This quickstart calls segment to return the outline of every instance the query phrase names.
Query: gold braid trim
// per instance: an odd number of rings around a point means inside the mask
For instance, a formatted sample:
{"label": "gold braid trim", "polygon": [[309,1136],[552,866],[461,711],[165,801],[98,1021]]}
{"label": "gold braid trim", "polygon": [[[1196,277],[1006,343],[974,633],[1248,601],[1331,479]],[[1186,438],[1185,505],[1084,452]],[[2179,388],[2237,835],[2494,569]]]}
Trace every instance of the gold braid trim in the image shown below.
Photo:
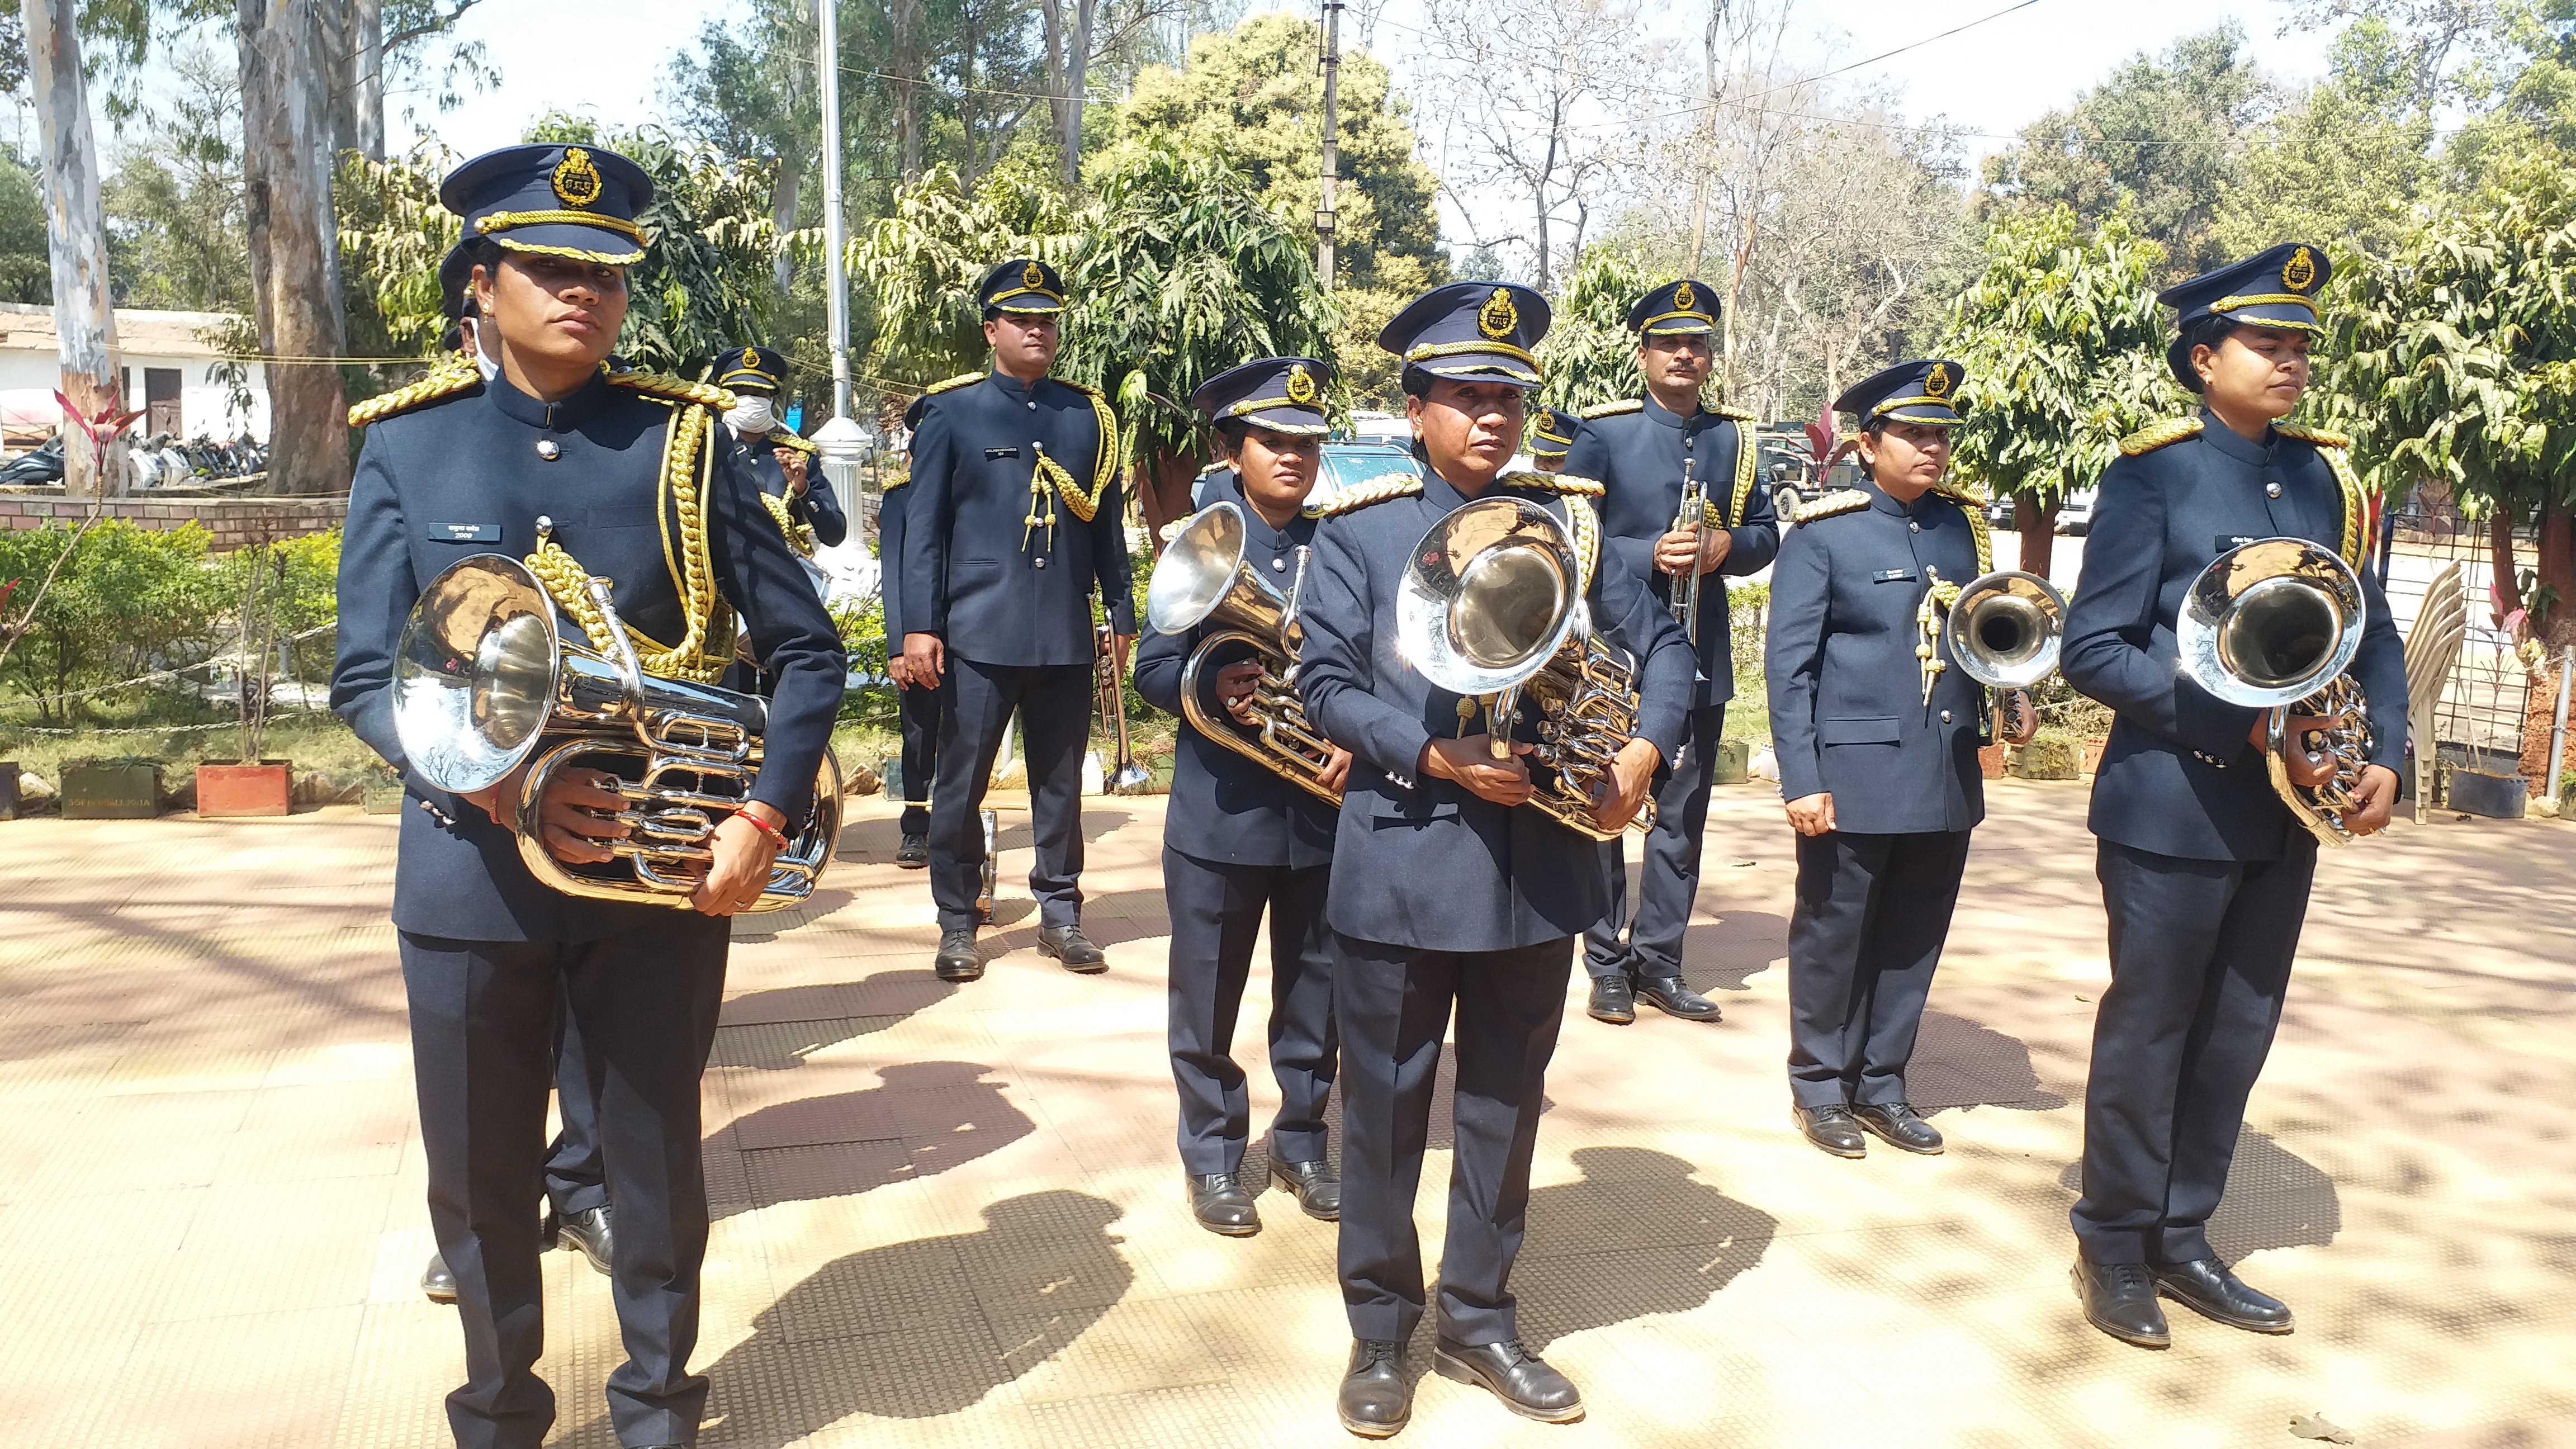
{"label": "gold braid trim", "polygon": [[954,376],[929,385],[923,391],[924,396],[934,395],[964,387],[983,380],[987,374],[982,372],[971,372]]}
{"label": "gold braid trim", "polygon": [[1374,504],[1396,498],[1419,495],[1423,488],[1421,477],[1410,473],[1395,473],[1381,476],[1347,490],[1319,511],[1317,517],[1328,518],[1343,515]]}
{"label": "gold braid trim", "polygon": [[527,254],[554,256],[607,265],[628,266],[640,261],[646,253],[640,249],[630,252],[607,252],[571,247],[562,247],[534,244],[497,234],[490,239],[507,250]]}
{"label": "gold braid trim", "polygon": [[1588,597],[1599,557],[1599,531],[1597,517],[1590,505],[1581,497],[1569,494],[1563,497],[1564,508],[1578,562],[1577,597]]}
{"label": "gold braid trim", "polygon": [[1080,384],[1068,383],[1069,387],[1085,395],[1092,407],[1099,428],[1100,438],[1090,490],[1086,495],[1063,467],[1042,456],[1040,466],[1069,510],[1084,524],[1093,521],[1099,502],[1116,473],[1118,453],[1118,429],[1116,417],[1104,396],[1097,390]]}
{"label": "gold braid trim", "polygon": [[763,440],[773,447],[781,447],[809,455],[819,455],[819,446],[792,432],[781,429],[774,429]]}
{"label": "gold braid trim", "polygon": [[610,373],[607,380],[612,385],[666,400],[700,405],[721,412],[731,410],[737,401],[732,391],[708,383],[694,382],[667,375],[637,371]]}
{"label": "gold braid trim", "polygon": [[1821,496],[1798,511],[1794,522],[1801,526],[1820,519],[1854,512],[1867,508],[1871,501],[1871,495],[1860,489],[1845,489]]}
{"label": "gold braid trim", "polygon": [[1581,418],[1589,420],[1641,412],[1644,406],[1643,399],[1627,398],[1582,409]]}
{"label": "gold braid trim", "polygon": [[[1980,576],[1993,571],[1990,529],[1986,516],[1987,499],[1964,487],[1939,485],[1933,491],[1956,504],[1967,520],[1973,537]],[[1953,602],[1958,587],[1952,584]]]}
{"label": "gold braid trim", "polygon": [[1578,475],[1529,472],[1510,475],[1509,482],[1511,486],[1553,493],[1561,496],[1594,498],[1605,496],[1605,485],[1598,480]]}
{"label": "gold braid trim", "polygon": [[1724,526],[1731,528],[1743,526],[1755,482],[1755,448],[1750,446],[1745,420],[1739,416],[1727,414],[1735,425],[1735,466],[1729,519]]}
{"label": "gold braid trim", "polygon": [[[716,592],[706,530],[715,455],[709,436],[713,414],[706,406],[675,405],[666,433],[657,497],[666,560],[682,602],[688,629],[678,645],[666,646],[626,626],[643,671],[664,678],[711,684],[721,676],[733,655],[737,621]],[[608,648],[606,619],[588,597],[588,571],[547,533],[523,561],[545,585],[550,596],[584,631],[595,648]],[[679,547],[674,551],[670,519],[677,515]],[[704,388],[672,379],[653,379],[686,388]]]}
{"label": "gold braid trim", "polygon": [[2375,541],[2363,536],[2365,489],[2351,465],[2348,453],[2351,441],[2347,434],[2288,423],[2275,423],[2277,434],[2310,443],[2326,462],[2342,493],[2343,523],[2338,553],[2358,571]]}
{"label": "gold braid trim", "polygon": [[1918,605],[1917,622],[1920,639],[1915,650],[1920,670],[1923,702],[1928,706],[1938,679],[1948,669],[1948,663],[1940,657],[1937,647],[1948,611],[1962,593],[1959,582],[1940,579],[1936,567],[1926,564],[1924,570],[1927,588]]}
{"label": "gold braid trim", "polygon": [[790,547],[802,557],[811,558],[818,544],[812,527],[795,519],[787,501],[781,497],[763,492],[759,496],[765,509],[777,524]]}
{"label": "gold braid trim", "polygon": [[2167,420],[2151,424],[2123,440],[2119,447],[2125,456],[2136,457],[2200,434],[2205,426],[2199,417]]}
{"label": "gold braid trim", "polygon": [[347,426],[362,427],[382,419],[462,393],[481,384],[480,373],[471,360],[461,351],[448,355],[422,377],[401,388],[362,401],[348,409]]}
{"label": "gold braid trim", "polygon": [[486,235],[523,226],[550,224],[572,224],[609,231],[641,244],[644,238],[640,227],[633,222],[610,215],[582,211],[538,210],[493,212],[482,217],[476,223],[477,234]]}

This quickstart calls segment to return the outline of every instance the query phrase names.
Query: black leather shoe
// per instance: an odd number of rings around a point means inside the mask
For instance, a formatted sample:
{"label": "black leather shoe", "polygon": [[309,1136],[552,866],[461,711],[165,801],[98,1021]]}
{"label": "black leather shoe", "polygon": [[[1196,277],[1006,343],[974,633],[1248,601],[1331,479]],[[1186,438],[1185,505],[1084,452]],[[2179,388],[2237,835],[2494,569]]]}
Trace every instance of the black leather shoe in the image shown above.
{"label": "black leather shoe", "polygon": [[1679,975],[1661,977],[1638,976],[1634,984],[1635,996],[1671,1016],[1685,1020],[1714,1023],[1721,1019],[1722,1013],[1718,1004],[1690,989]]}
{"label": "black leather shoe", "polygon": [[2099,1330],[2122,1341],[2141,1347],[2162,1349],[2170,1346],[2170,1331],[2157,1298],[2157,1283],[2149,1268],[2142,1264],[2095,1264],[2078,1259],[2071,1275],[2088,1321]]}
{"label": "black leather shoe", "polygon": [[984,974],[984,964],[977,949],[975,932],[970,929],[944,931],[934,961],[935,973],[940,980],[951,982],[969,982],[977,980]]}
{"label": "black leather shoe", "polygon": [[1844,1158],[1861,1158],[1866,1156],[1866,1140],[1850,1109],[1840,1103],[1815,1108],[1793,1107],[1793,1117],[1803,1136],[1812,1144],[1829,1154]]}
{"label": "black leather shoe", "polygon": [[1900,1102],[1891,1104],[1855,1104],[1851,1114],[1862,1127],[1901,1150],[1922,1155],[1938,1155],[1944,1151],[1944,1137],[1908,1104]]}
{"label": "black leather shoe", "polygon": [[1192,1174],[1186,1179],[1193,1213],[1201,1226],[1212,1232],[1228,1237],[1247,1237],[1259,1233],[1261,1226],[1254,1198],[1234,1173]]}
{"label": "black leather shoe", "polygon": [[1394,1341],[1358,1340],[1354,1344],[1348,1369],[1339,1391],[1337,1408],[1342,1425],[1348,1432],[1362,1437],[1383,1438],[1397,1434],[1409,1420],[1412,1389],[1401,1370],[1401,1343]]}
{"label": "black leather shoe", "polygon": [[603,1206],[552,1220],[553,1240],[558,1247],[581,1253],[596,1272],[606,1276],[612,1269],[612,1218],[610,1205]]}
{"label": "black leather shoe", "polygon": [[1518,1339],[1472,1346],[1455,1343],[1444,1336],[1436,1341],[1434,1367],[1443,1377],[1488,1389],[1515,1414],[1544,1422],[1565,1423],[1582,1419],[1584,1410],[1579,1390],[1561,1374],[1525,1351]]}
{"label": "black leather shoe", "polygon": [[895,859],[898,866],[905,869],[925,869],[929,860],[925,833],[906,833],[902,837]]}
{"label": "black leather shoe", "polygon": [[1107,964],[1105,953],[1085,937],[1078,923],[1060,928],[1041,928],[1038,934],[1038,946],[1042,954],[1058,959],[1067,970],[1080,974],[1097,974],[1105,971]]}
{"label": "black leather shoe", "polygon": [[1311,1218],[1326,1221],[1339,1221],[1342,1186],[1325,1161],[1286,1163],[1273,1159],[1268,1170],[1270,1180],[1282,1190],[1290,1192],[1297,1197],[1301,1211]]}
{"label": "black leather shoe", "polygon": [[2215,1258],[2155,1266],[2150,1270],[2158,1292],[2219,1323],[2258,1333],[2285,1334],[2294,1330],[2292,1313],[2285,1304],[2246,1285],[2220,1261]]}
{"label": "black leather shoe", "polygon": [[454,1275],[445,1262],[442,1254],[433,1253],[421,1275],[420,1286],[426,1298],[435,1303],[453,1305],[458,1299],[458,1286]]}
{"label": "black leather shoe", "polygon": [[1633,1023],[1636,1017],[1633,992],[1628,979],[1623,974],[1594,979],[1586,1009],[1589,1017],[1606,1023],[1622,1025]]}

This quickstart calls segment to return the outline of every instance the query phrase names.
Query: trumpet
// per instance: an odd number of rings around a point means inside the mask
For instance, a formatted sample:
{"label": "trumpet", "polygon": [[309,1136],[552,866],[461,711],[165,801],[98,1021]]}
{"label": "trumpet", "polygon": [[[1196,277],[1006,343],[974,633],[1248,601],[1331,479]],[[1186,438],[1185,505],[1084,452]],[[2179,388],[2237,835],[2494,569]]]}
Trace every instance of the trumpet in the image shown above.
{"label": "trumpet", "polygon": [[1686,457],[1681,497],[1673,529],[1691,533],[1693,541],[1693,562],[1685,571],[1673,577],[1670,589],[1670,609],[1676,621],[1682,624],[1696,660],[1699,641],[1699,605],[1702,576],[1696,563],[1706,541],[1706,491],[1704,482],[1695,478],[1695,456]]}
{"label": "trumpet", "polygon": [[[2364,595],[2356,571],[2334,551],[2306,540],[2273,537],[2241,545],[2217,557],[2191,584],[2179,613],[2175,632],[2183,672],[2224,702],[2268,710],[2266,756],[2271,784],[2300,824],[2325,845],[2342,845],[2353,838],[2340,816],[2360,804],[2356,790],[2376,737],[2359,683],[2346,672],[2357,653],[2366,624]],[[2288,774],[2286,755],[2294,747],[2332,765],[2330,777],[2315,786],[2299,786]]]}
{"label": "trumpet", "polygon": [[[1184,664],[1180,687],[1182,714],[1199,733],[1338,807],[1342,793],[1318,782],[1336,750],[1311,727],[1295,684],[1302,633],[1295,619],[1309,552],[1301,546],[1290,591],[1284,596],[1245,561],[1246,526],[1239,506],[1222,500],[1190,517],[1170,540],[1147,588],[1147,621],[1159,633],[1180,634],[1211,620],[1223,626],[1203,639]],[[1218,650],[1244,647],[1262,667],[1247,708],[1250,729],[1204,704],[1199,684]]]}
{"label": "trumpet", "polygon": [[[1496,758],[1509,758],[1511,729],[1523,695],[1539,706],[1540,722],[1532,760],[1553,776],[1539,779],[1528,804],[1582,835],[1607,842],[1623,833],[1605,830],[1593,819],[1592,806],[1612,785],[1611,765],[1638,728],[1640,664],[1634,657],[1593,635],[1573,545],[1552,515],[1524,499],[1501,497],[1472,501],[1446,515],[1416,544],[1398,591],[1395,628],[1398,653],[1436,687],[1482,701]],[[1651,828],[1654,808],[1650,799],[1631,824]]]}
{"label": "trumpet", "polygon": [[[400,638],[392,686],[396,732],[413,767],[433,786],[460,795],[490,788],[533,759],[514,808],[519,855],[539,881],[562,893],[589,898],[684,908],[713,855],[710,843],[716,824],[743,804],[759,766],[768,705],[759,696],[645,675],[615,610],[607,580],[590,578],[588,592],[605,619],[611,654],[565,642],[559,634],[552,601],[530,569],[508,557],[486,553],[459,560],[434,579],[415,604]],[[611,817],[630,827],[626,839],[599,842],[613,853],[608,863],[568,865],[541,844],[540,813],[547,789],[564,770],[578,766],[604,771],[626,806]],[[779,854],[754,912],[790,907],[810,896],[838,833],[841,789],[837,766],[826,749],[804,825]]]}
{"label": "trumpet", "polygon": [[1098,705],[1102,719],[1112,722],[1117,750],[1116,761],[1104,782],[1104,792],[1112,795],[1135,794],[1149,784],[1152,776],[1132,756],[1120,673],[1111,625],[1105,622],[1096,627],[1095,679]]}
{"label": "trumpet", "polygon": [[2016,570],[2000,570],[1981,576],[1964,587],[1949,610],[1943,626],[1947,651],[1967,676],[1990,689],[2015,690],[2030,687],[2055,672],[2059,661],[2066,604],[2063,595],[2041,576]]}

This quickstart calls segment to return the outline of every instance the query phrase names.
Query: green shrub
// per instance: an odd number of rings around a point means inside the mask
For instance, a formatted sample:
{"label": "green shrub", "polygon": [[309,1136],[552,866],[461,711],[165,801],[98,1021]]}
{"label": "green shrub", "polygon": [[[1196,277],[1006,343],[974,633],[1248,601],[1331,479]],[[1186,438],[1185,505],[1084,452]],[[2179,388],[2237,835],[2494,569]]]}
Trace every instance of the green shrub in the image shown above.
{"label": "green shrub", "polygon": [[[0,675],[0,685],[20,695],[55,696],[201,660],[215,647],[233,593],[209,557],[210,534],[194,523],[169,531],[153,531],[111,518],[83,532],[59,523],[0,535],[0,581],[20,579],[8,606],[12,623],[33,609]],[[39,723],[56,724],[87,717],[87,701],[39,702],[32,709]],[[49,589],[43,582],[62,560]]]}

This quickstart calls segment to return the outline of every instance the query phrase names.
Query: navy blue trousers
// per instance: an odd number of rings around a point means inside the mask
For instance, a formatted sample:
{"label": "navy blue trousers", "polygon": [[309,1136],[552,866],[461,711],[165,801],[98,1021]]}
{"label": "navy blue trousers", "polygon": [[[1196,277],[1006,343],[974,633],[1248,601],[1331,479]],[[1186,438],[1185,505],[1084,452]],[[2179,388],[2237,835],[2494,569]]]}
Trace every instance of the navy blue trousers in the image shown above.
{"label": "navy blue trousers", "polygon": [[899,720],[901,743],[901,792],[905,806],[899,827],[902,834],[928,834],[929,822],[928,804],[937,770],[939,737],[953,691],[949,676],[944,675],[936,688],[905,687],[898,690]]}
{"label": "navy blue trousers", "polygon": [[1796,840],[1798,870],[1788,946],[1791,1049],[1788,1060],[1793,1099],[1799,1106],[1884,1105],[1907,1101],[1905,1075],[1954,910],[1972,831],[1866,835],[1840,831]]}
{"label": "navy blue trousers", "polygon": [[1019,713],[1030,790],[1035,856],[1029,887],[1040,908],[1039,926],[1058,929],[1078,922],[1084,843],[1080,830],[1081,755],[1089,734],[1095,674],[1089,665],[1018,667],[981,664],[949,654],[950,708],[942,720],[928,840],[933,897],[942,931],[974,930],[984,851],[979,811],[1014,709]]}
{"label": "navy blue trousers", "polygon": [[1725,719],[1725,703],[1691,710],[1681,755],[1655,788],[1657,819],[1646,837],[1634,919],[1629,918],[1624,838],[1599,845],[1608,884],[1608,904],[1603,920],[1585,933],[1585,970],[1596,980],[1620,975],[1667,977],[1680,975],[1684,936],[1693,910],[1701,870],[1702,844]]}
{"label": "navy blue trousers", "polygon": [[1231,1045],[1263,915],[1270,917],[1272,995],[1267,1028],[1268,1056],[1282,1099],[1268,1138],[1273,1162],[1313,1162],[1327,1159],[1326,1105],[1336,1070],[1338,1046],[1333,1014],[1332,963],[1323,918],[1329,866],[1294,868],[1225,864],[1198,860],[1166,847],[1162,861],[1171,926],[1168,1038],[1179,1102],[1178,1146],[1185,1172],[1194,1175],[1239,1172],[1249,1139],[1250,1108],[1246,1073],[1232,1056]]}

